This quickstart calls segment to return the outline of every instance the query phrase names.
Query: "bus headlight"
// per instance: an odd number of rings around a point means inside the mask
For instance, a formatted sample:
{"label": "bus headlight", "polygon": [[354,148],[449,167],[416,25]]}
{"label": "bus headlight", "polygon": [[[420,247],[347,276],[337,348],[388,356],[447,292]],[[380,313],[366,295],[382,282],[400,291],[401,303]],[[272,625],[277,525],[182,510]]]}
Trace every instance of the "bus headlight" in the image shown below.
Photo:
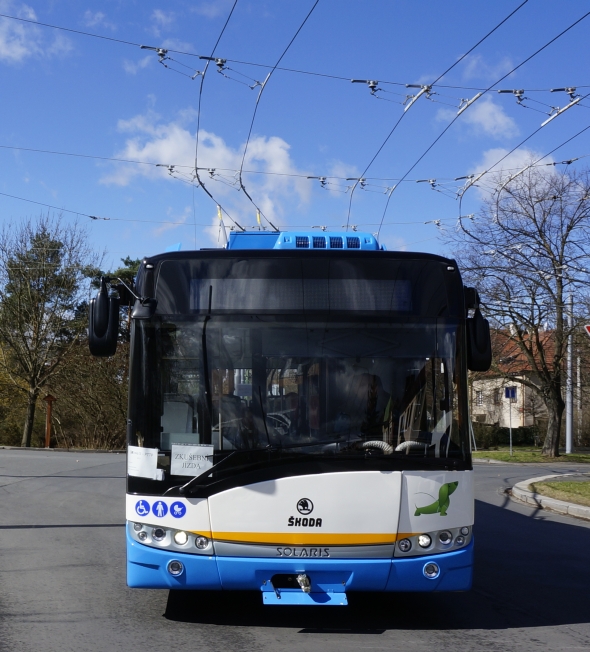
{"label": "bus headlight", "polygon": [[463,546],[465,542],[465,537],[461,535],[460,535],[455,538],[455,545],[459,546]]}
{"label": "bus headlight", "polygon": [[412,544],[410,540],[406,538],[399,540],[398,545],[399,549],[403,552],[407,552],[411,550]]}
{"label": "bus headlight", "polygon": [[162,541],[166,536],[166,532],[167,531],[162,528],[155,528],[152,532],[152,536],[153,540],[158,541]]}
{"label": "bus headlight", "polygon": [[147,539],[147,533],[144,531],[140,531],[137,535],[139,540],[144,541]]}
{"label": "bus headlight", "polygon": [[133,526],[135,531],[140,531],[142,529],[143,525],[140,523],[134,523]]}
{"label": "bus headlight", "polygon": [[174,539],[175,543],[179,545],[183,545],[187,543],[188,539],[188,536],[186,532],[182,531],[177,531],[174,535]]}
{"label": "bus headlight", "polygon": [[466,536],[469,534],[469,527],[463,526],[460,530],[461,535]]}
{"label": "bus headlight", "polygon": [[197,536],[195,540],[195,544],[198,549],[205,549],[209,545],[209,541],[207,537],[201,536]]}
{"label": "bus headlight", "polygon": [[453,538],[451,532],[447,531],[448,530],[444,530],[440,532],[439,533],[439,541],[444,545],[449,545],[452,541]]}
{"label": "bus headlight", "polygon": [[423,548],[427,548],[431,545],[432,541],[431,537],[427,534],[423,534],[418,536],[418,542],[419,546]]}

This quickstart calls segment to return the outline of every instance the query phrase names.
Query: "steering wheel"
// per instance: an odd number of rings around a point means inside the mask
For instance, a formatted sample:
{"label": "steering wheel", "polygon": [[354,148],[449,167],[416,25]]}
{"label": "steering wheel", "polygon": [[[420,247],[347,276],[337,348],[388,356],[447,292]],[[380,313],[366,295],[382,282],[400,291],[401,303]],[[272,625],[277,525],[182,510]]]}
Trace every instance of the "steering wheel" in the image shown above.
{"label": "steering wheel", "polygon": [[394,450],[392,446],[386,442],[381,440],[370,440],[360,444],[360,448],[368,451],[372,451],[376,452],[378,451],[382,454],[387,455],[391,454]]}

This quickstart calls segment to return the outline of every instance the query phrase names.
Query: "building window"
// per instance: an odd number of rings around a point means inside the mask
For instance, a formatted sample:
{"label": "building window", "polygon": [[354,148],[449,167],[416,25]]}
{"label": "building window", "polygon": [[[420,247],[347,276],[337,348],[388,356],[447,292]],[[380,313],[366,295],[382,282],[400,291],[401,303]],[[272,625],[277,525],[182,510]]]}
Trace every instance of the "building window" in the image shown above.
{"label": "building window", "polygon": [[494,392],[493,397],[493,401],[495,405],[500,405],[501,403],[501,396],[502,396],[500,387],[493,390],[495,391]]}
{"label": "building window", "polygon": [[479,406],[483,406],[483,391],[476,391],[476,405]]}

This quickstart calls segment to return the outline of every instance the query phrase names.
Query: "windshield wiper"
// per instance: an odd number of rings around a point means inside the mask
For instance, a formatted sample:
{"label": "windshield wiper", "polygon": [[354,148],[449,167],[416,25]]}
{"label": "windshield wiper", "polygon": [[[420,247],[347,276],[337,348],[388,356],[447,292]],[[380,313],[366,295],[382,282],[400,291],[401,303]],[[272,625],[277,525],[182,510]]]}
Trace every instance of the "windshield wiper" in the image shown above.
{"label": "windshield wiper", "polygon": [[181,495],[185,495],[192,487],[199,484],[199,480],[204,476],[210,475],[211,471],[216,470],[226,462],[230,458],[237,453],[241,452],[243,451],[235,450],[201,474],[190,479],[191,480],[183,485],[176,485],[165,491],[163,495],[167,495],[177,490]]}
{"label": "windshield wiper", "polygon": [[337,439],[320,441],[302,442],[286,446],[267,446],[263,448],[253,449],[242,449],[234,450],[203,473],[190,479],[185,485],[176,485],[166,490],[163,495],[169,495],[177,492],[181,495],[185,495],[190,494],[191,490],[201,485],[202,481],[211,476],[212,472],[220,470],[231,457],[235,463],[238,457],[268,454],[279,453],[288,453],[302,448],[324,446],[335,443],[350,444],[350,440]]}

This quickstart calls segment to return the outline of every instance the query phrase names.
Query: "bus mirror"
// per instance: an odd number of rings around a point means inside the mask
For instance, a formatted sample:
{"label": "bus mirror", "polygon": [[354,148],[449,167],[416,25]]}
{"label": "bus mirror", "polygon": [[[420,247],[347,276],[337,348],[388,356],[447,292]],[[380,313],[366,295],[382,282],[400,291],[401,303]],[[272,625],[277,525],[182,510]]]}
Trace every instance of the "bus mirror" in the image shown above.
{"label": "bus mirror", "polygon": [[150,298],[142,298],[135,301],[131,316],[134,319],[148,319],[152,317],[155,313],[157,305],[157,300]]}
{"label": "bus mirror", "polygon": [[476,308],[473,318],[466,318],[467,356],[467,365],[469,370],[474,371],[485,371],[489,370],[492,360],[492,352],[490,330],[488,321],[484,319],[479,309],[480,308]]}
{"label": "bus mirror", "polygon": [[92,355],[103,357],[112,356],[116,352],[118,335],[119,317],[119,299],[116,297],[109,297],[107,289],[106,280],[102,277],[100,289],[96,298],[91,299],[89,313],[89,325],[88,338],[90,351]]}
{"label": "bus mirror", "polygon": [[471,309],[475,309],[480,303],[480,299],[479,294],[476,288],[470,287],[464,287],[465,305],[467,310]]}

